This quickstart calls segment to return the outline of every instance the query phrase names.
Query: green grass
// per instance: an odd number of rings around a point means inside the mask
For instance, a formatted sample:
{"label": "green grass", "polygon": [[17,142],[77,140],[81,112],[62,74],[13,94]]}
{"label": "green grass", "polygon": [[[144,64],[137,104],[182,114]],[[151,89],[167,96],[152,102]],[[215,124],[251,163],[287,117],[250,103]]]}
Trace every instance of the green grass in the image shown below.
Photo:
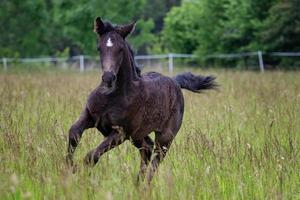
{"label": "green grass", "polygon": [[215,74],[221,86],[219,91],[211,91],[200,95],[185,91],[185,112],[183,124],[166,158],[160,166],[150,187],[135,185],[140,159],[138,151],[128,142],[105,154],[93,169],[85,169],[82,161],[86,153],[93,148],[101,141],[102,137],[96,130],[91,129],[86,132],[76,152],[75,159],[77,171],[74,175],[66,166],[64,160],[66,154],[68,129],[80,114],[88,94],[100,82],[100,75],[96,73],[87,73],[83,74],[62,72],[42,73],[0,73],[0,199],[197,199],[300,199],[300,72],[269,72],[262,74],[253,72],[231,71],[197,71],[203,74]]}

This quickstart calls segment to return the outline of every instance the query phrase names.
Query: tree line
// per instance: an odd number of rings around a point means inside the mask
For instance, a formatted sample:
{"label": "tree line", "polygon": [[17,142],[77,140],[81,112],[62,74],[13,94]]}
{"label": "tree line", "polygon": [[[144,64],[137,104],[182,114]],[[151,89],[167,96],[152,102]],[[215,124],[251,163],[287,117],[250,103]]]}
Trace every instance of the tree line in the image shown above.
{"label": "tree line", "polygon": [[168,0],[164,1],[156,0],[138,0],[134,1],[122,0],[79,0],[75,1],[71,0],[0,0],[0,35],[0,56],[13,57],[20,57],[44,55],[71,54],[69,55],[86,54],[96,54],[96,36],[93,32],[93,21],[97,15],[116,24],[130,23],[134,20],[138,20],[138,24],[130,42],[139,53],[145,53],[150,52],[151,44],[157,42],[156,35],[162,30],[164,17],[171,7],[179,5],[179,0]]}
{"label": "tree line", "polygon": [[[162,37],[167,49],[171,49],[176,52],[197,54],[201,58],[205,58],[205,55],[221,53],[234,53],[251,51],[276,52],[300,52],[300,0],[204,0],[191,0],[189,1],[184,1],[180,7],[174,7],[167,15],[165,19],[165,25],[162,33]],[[285,59],[271,58],[266,56],[267,62],[271,64],[285,64],[286,66],[300,64],[299,59]]]}
{"label": "tree line", "polygon": [[[170,52],[195,54],[202,58],[206,55],[220,53],[232,53],[261,50],[265,52],[290,51],[300,51],[300,0],[175,0],[138,0],[134,1],[120,0],[92,0],[88,1],[84,0],[0,0],[0,30],[1,34],[0,41],[0,55],[8,57],[20,57],[44,55],[62,55],[96,54],[96,36],[93,32],[93,21],[96,16],[100,16],[117,24],[129,23],[133,20],[139,20],[134,34],[130,38],[130,42],[139,54]],[[282,60],[275,60],[271,62],[282,62]]]}

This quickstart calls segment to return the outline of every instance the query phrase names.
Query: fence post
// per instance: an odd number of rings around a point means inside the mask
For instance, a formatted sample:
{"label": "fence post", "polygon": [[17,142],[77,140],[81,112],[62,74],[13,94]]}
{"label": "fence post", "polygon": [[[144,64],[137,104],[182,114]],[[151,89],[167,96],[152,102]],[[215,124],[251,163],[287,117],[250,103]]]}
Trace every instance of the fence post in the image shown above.
{"label": "fence post", "polygon": [[85,68],[84,63],[84,55],[80,55],[79,57],[80,65],[80,72],[84,72]]}
{"label": "fence post", "polygon": [[169,54],[168,55],[168,63],[169,73],[172,73],[173,71],[173,54],[171,53]]}
{"label": "fence post", "polygon": [[262,51],[258,51],[258,55],[259,61],[260,71],[263,72],[264,72],[264,67],[263,58]]}
{"label": "fence post", "polygon": [[4,71],[7,71],[7,58],[2,58],[3,63],[3,67]]}

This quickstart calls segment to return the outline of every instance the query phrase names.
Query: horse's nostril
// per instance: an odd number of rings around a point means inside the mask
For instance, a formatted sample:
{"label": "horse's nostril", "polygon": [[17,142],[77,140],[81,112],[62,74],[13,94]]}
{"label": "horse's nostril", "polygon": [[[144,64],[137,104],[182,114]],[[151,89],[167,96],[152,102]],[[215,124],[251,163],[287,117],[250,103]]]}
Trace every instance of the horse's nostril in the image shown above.
{"label": "horse's nostril", "polygon": [[115,81],[116,79],[116,75],[113,74],[112,81]]}
{"label": "horse's nostril", "polygon": [[105,72],[102,77],[102,81],[109,84],[109,85],[113,84],[111,83],[116,80],[116,75],[114,73],[110,72]]}
{"label": "horse's nostril", "polygon": [[105,77],[103,74],[102,79],[102,81],[105,82],[107,81],[106,75]]}

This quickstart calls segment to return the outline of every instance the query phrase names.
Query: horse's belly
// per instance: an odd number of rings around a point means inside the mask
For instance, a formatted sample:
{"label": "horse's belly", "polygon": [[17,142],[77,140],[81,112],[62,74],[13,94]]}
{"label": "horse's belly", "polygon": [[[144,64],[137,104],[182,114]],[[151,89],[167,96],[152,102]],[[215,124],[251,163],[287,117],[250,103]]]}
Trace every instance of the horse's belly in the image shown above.
{"label": "horse's belly", "polygon": [[154,131],[156,131],[160,132],[168,119],[169,119],[169,114],[170,112],[166,110],[163,110],[162,107],[156,107],[152,109],[153,108],[150,107],[146,108],[141,112],[136,115],[136,120],[131,122],[131,127],[132,131],[129,135],[134,139],[139,139],[143,138],[149,134]]}

